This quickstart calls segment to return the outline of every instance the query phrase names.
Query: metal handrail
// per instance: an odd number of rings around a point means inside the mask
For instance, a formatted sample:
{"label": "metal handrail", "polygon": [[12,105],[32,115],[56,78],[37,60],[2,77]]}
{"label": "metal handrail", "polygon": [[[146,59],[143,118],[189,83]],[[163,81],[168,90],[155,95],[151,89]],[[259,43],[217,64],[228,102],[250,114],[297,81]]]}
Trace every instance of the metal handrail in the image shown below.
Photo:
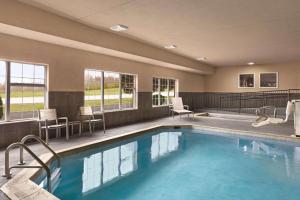
{"label": "metal handrail", "polygon": [[[24,144],[20,142],[16,142],[18,143],[14,143],[8,146],[5,152],[5,173],[4,177],[5,177],[10,180],[11,176],[10,170],[13,168],[42,168],[46,171],[47,175],[47,188],[50,193],[51,191],[51,172],[48,166],[34,153]],[[18,165],[9,167],[9,153],[11,149],[16,148],[14,147],[18,147],[26,150],[40,165],[41,166],[20,166]]]}
{"label": "metal handrail", "polygon": [[[61,157],[47,144],[41,139],[38,137],[34,135],[28,135],[24,137],[23,137],[21,141],[22,144],[25,144],[26,141],[30,139],[33,139],[37,141],[49,150],[57,160],[57,164],[58,166],[56,167],[60,168],[61,166]],[[19,165],[23,165],[25,164],[23,154],[23,149],[24,148],[20,147],[20,160]]]}

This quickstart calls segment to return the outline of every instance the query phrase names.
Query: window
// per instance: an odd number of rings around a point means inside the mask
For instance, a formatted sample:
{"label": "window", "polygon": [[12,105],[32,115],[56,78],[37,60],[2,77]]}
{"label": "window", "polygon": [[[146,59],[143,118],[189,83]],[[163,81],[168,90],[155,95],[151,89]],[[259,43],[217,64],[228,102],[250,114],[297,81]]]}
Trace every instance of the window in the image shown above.
{"label": "window", "polygon": [[104,72],[104,110],[116,110],[120,109],[120,75],[119,73],[109,72]]}
{"label": "window", "polygon": [[5,91],[6,75],[6,62],[2,61],[0,61],[0,121],[3,120],[4,120],[5,116],[5,103],[6,99],[5,98]]}
{"label": "window", "polygon": [[[93,110],[99,111],[103,110],[102,108],[107,111],[112,110],[118,110],[131,109],[136,108],[137,97],[136,92],[136,75],[125,74],[113,72],[108,72],[96,70],[92,70],[88,69],[89,70],[85,70],[85,106],[92,106]],[[104,94],[102,98],[102,93]]]}
{"label": "window", "polygon": [[96,111],[101,111],[101,99],[102,101],[101,95],[102,97],[101,89],[102,77],[102,73],[101,71],[93,70],[85,70],[85,87],[84,94],[85,94],[84,98],[85,102],[84,101],[85,106],[91,106]]}
{"label": "window", "polygon": [[153,78],[153,85],[152,98],[152,102],[153,106],[156,106],[160,105],[159,102],[159,93],[160,95],[159,90],[159,85],[160,79],[158,78]]}
{"label": "window", "polygon": [[123,74],[121,76],[121,107],[122,109],[127,108],[133,108],[136,103],[135,100],[136,92],[135,85],[136,85],[134,76],[133,75]]}
{"label": "window", "polygon": [[159,94],[160,100],[160,105],[168,105],[168,79],[160,79],[160,96]]}
{"label": "window", "polygon": [[171,79],[169,81],[169,91],[168,91],[169,93],[168,98],[169,96],[169,102],[170,102],[172,97],[176,97],[175,96],[176,85],[175,87],[176,81]]}
{"label": "window", "polygon": [[176,91],[176,80],[172,79],[158,78],[153,78],[153,85],[152,98],[152,102],[153,106],[158,106],[169,105],[172,97],[175,97]]}
{"label": "window", "polygon": [[[2,114],[0,111],[0,116],[2,115],[2,119],[6,119],[3,116],[7,116],[7,120],[34,118],[38,117],[38,110],[45,108],[46,84],[46,68],[44,65],[30,64],[16,62],[4,61],[0,61],[0,94],[2,101],[4,105],[2,110]],[[6,102],[9,102],[9,105],[6,105]],[[9,87],[5,87],[6,84]]]}

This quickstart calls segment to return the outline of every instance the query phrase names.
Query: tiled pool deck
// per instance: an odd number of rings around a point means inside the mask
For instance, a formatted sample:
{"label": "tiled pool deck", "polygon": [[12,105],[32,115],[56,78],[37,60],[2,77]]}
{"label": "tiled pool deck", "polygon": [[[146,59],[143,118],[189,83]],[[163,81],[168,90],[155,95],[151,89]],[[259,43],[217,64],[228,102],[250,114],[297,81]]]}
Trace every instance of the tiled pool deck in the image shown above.
{"label": "tiled pool deck", "polygon": [[[129,132],[147,128],[158,125],[185,125],[183,124],[196,125],[207,126],[220,128],[231,129],[246,131],[251,131],[259,133],[269,133],[286,136],[292,135],[294,131],[293,126],[293,121],[290,121],[289,123],[277,125],[269,125],[264,127],[258,128],[253,128],[251,125],[251,119],[245,120],[224,119],[217,117],[202,117],[193,119],[183,116],[181,121],[177,115],[174,119],[172,117],[168,117],[151,121],[145,122],[119,127],[108,129],[104,135],[102,131],[97,131],[90,135],[89,133],[85,133],[83,136],[79,137],[76,134],[67,141],[64,139],[54,139],[50,141],[50,146],[55,150],[59,150],[79,145],[93,141],[98,140],[104,139],[110,137],[120,135]],[[48,151],[39,144],[33,144],[29,147],[39,155],[43,154]],[[12,150],[10,159],[12,164],[18,162],[19,155],[17,150]],[[0,170],[3,175],[4,172],[4,148],[0,152]],[[0,187],[6,182],[7,182],[6,178],[0,177]],[[25,154],[25,159],[29,164],[32,159],[29,155]],[[0,200],[5,199],[0,191]],[[13,176],[18,172],[14,169],[12,172]]]}

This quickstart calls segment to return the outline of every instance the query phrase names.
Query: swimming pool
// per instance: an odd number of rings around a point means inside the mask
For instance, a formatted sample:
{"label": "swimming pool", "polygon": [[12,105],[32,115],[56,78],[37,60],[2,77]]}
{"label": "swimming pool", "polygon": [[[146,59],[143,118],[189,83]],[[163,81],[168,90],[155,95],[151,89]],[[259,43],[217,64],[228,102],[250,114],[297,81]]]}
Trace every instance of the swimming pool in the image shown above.
{"label": "swimming pool", "polygon": [[[270,140],[253,139],[245,137],[190,128],[175,129],[171,128],[161,128],[121,142],[87,150],[83,152],[67,156],[62,159],[62,170],[61,177],[53,194],[62,200],[97,200],[101,199],[108,200],[181,200],[185,199],[190,200],[208,199],[213,200],[270,200],[298,200],[300,196],[300,146],[295,143],[278,142]],[[36,179],[37,184],[41,182]]]}

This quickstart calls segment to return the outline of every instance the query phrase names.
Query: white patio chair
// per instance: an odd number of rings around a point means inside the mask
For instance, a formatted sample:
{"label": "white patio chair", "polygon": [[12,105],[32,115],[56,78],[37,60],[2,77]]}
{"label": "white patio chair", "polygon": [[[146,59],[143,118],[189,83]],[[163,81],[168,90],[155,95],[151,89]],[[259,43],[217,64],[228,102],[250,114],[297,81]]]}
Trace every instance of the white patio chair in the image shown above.
{"label": "white patio chair", "polygon": [[189,114],[193,114],[193,120],[194,118],[194,112],[189,110],[189,106],[187,105],[183,105],[182,98],[180,97],[175,97],[171,99],[172,103],[172,110],[171,110],[173,118],[175,113],[179,114],[181,120],[181,115],[184,114],[188,114],[188,118],[189,116]]}
{"label": "white patio chair", "polygon": [[[256,112],[258,116],[258,117],[254,123],[252,123],[252,126],[255,127],[259,127],[270,124],[280,124],[288,122],[289,117],[294,111],[294,104],[290,101],[288,101],[287,104],[286,111],[286,115],[285,119],[279,118],[276,117],[276,108],[274,108],[274,117],[271,117],[267,115],[261,114],[263,115],[260,115],[261,111],[260,113],[259,108]],[[261,107],[264,109],[267,107]]]}
{"label": "white patio chair", "polygon": [[57,117],[56,109],[43,109],[38,111],[39,119],[38,121],[39,125],[39,135],[41,139],[42,137],[42,131],[44,128],[45,132],[46,143],[48,143],[49,139],[49,130],[54,129],[56,130],[56,137],[59,137],[61,133],[61,129],[64,128],[66,129],[66,138],[68,141],[69,137],[69,131],[68,118],[66,117]]}
{"label": "white patio chair", "polygon": [[[85,106],[87,107],[80,107],[80,117],[82,125],[81,127],[83,128],[84,123],[88,123],[89,127],[89,131],[92,135],[92,129],[94,132],[95,126],[95,124],[100,123],[102,123],[103,127],[104,134],[105,132],[105,121],[104,112],[93,112],[92,108],[89,106]],[[95,116],[101,116],[101,118],[95,118]]]}

